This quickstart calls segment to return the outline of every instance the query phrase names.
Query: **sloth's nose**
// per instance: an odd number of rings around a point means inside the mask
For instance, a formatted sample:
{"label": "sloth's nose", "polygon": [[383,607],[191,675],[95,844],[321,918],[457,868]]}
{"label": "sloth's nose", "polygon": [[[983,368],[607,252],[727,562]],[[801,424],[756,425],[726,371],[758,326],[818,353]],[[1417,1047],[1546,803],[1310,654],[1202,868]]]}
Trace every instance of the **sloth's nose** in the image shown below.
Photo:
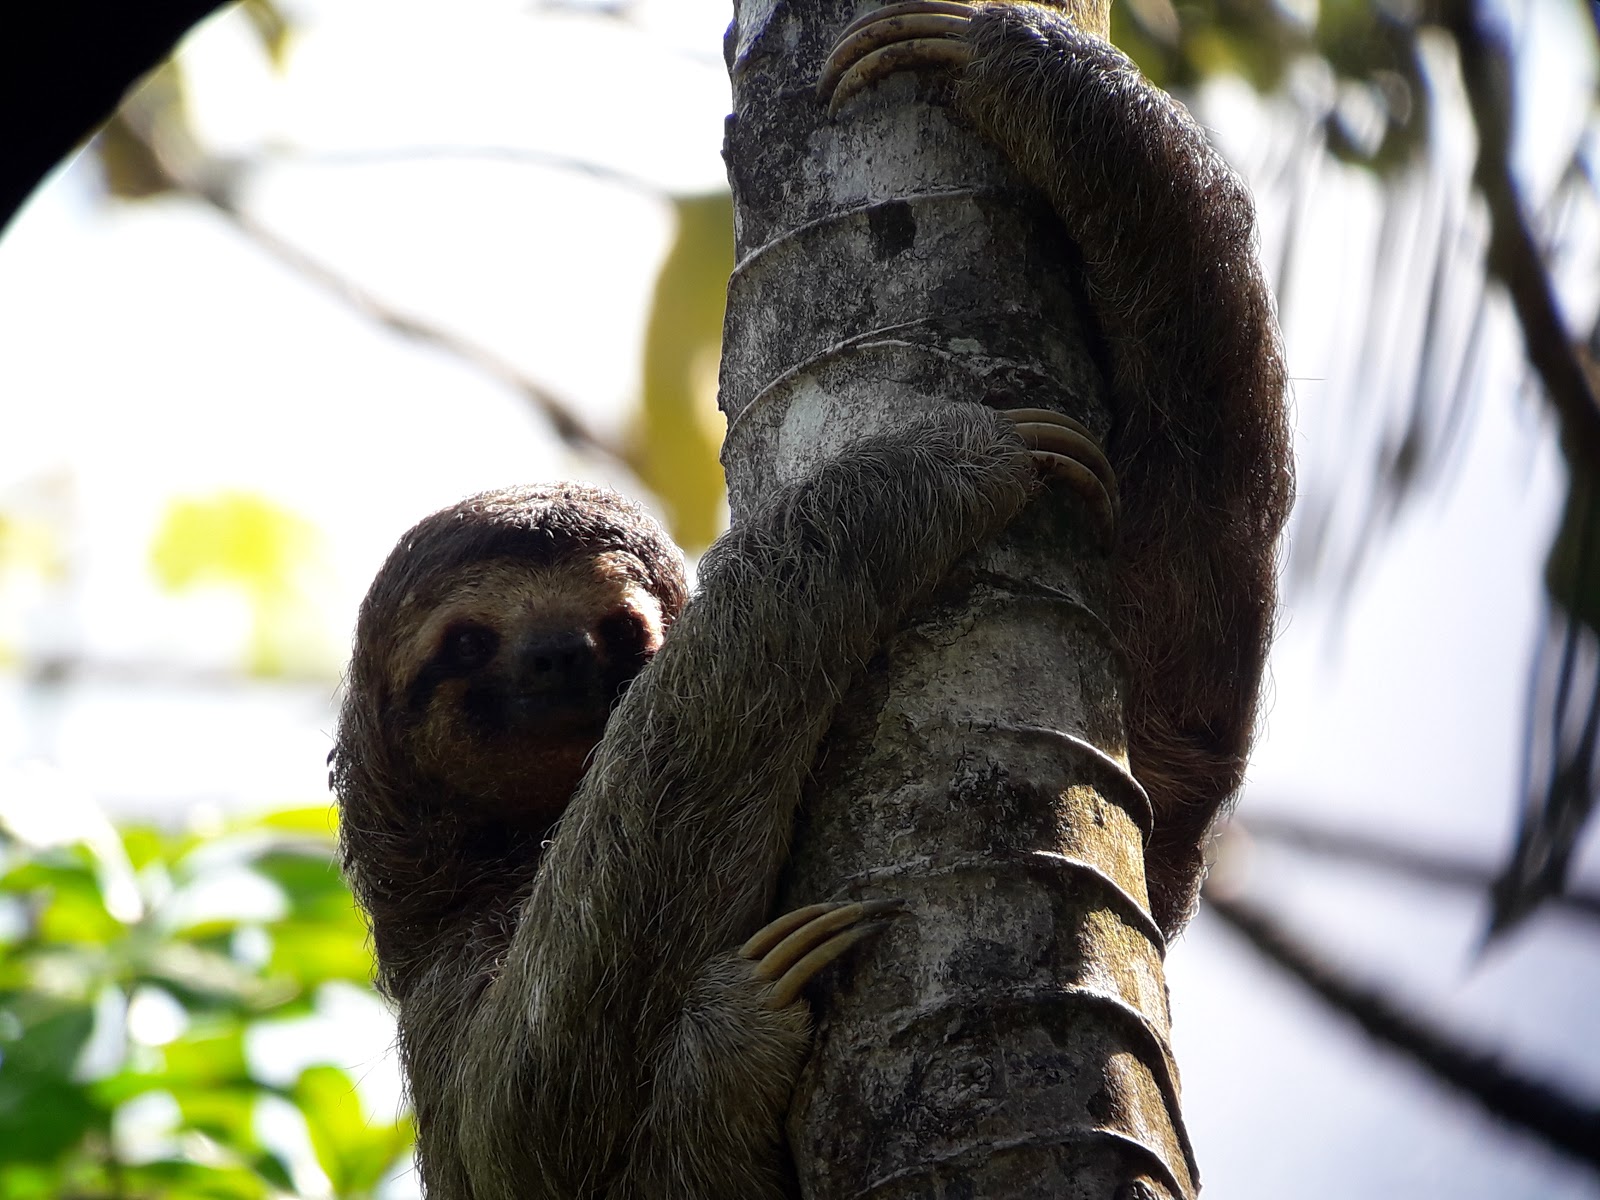
{"label": "sloth's nose", "polygon": [[589,687],[598,676],[598,662],[595,642],[587,632],[571,630],[531,634],[519,639],[514,649],[516,668],[519,684],[530,691],[556,693]]}

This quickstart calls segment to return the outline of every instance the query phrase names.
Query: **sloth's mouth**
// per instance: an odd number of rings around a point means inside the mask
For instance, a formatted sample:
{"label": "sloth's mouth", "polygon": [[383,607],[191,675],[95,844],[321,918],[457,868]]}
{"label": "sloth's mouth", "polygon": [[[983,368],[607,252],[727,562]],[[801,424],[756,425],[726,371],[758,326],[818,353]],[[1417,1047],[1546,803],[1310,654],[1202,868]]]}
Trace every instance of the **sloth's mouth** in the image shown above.
{"label": "sloth's mouth", "polygon": [[492,738],[507,736],[517,737],[562,738],[584,734],[596,736],[608,717],[610,705],[594,686],[480,686],[469,689],[463,700],[463,715],[479,732]]}
{"label": "sloth's mouth", "polygon": [[542,736],[567,736],[586,733],[597,734],[603,728],[609,713],[609,706],[599,696],[592,694],[577,695],[537,690],[518,690],[505,696],[506,724],[520,731],[537,733]]}

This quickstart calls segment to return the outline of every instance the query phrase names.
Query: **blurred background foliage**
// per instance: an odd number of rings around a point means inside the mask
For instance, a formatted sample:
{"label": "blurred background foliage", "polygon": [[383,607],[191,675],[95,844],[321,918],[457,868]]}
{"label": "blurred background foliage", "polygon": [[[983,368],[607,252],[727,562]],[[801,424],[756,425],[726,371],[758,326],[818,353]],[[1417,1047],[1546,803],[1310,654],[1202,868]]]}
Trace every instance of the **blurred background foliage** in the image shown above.
{"label": "blurred background foliage", "polygon": [[[114,828],[89,801],[73,801],[55,826],[12,806],[0,851],[0,1195],[11,1197],[252,1197],[299,1193],[362,1197],[382,1191],[404,1167],[410,1132],[363,1098],[351,1073],[329,1062],[300,1063],[286,1076],[261,1050],[262,1033],[292,1027],[370,976],[364,929],[333,864],[329,814],[320,807],[180,830],[141,823]],[[1294,215],[1328,164],[1367,172],[1382,197],[1379,258],[1422,241],[1421,267],[1382,283],[1350,354],[1385,382],[1376,434],[1343,454],[1362,458],[1365,487],[1348,488],[1345,475],[1307,477],[1291,584],[1340,590],[1402,506],[1439,478],[1471,415],[1475,355],[1492,294],[1532,266],[1550,295],[1566,276],[1595,271],[1593,258],[1562,259],[1577,230],[1592,228],[1596,196],[1594,94],[1573,97],[1583,111],[1564,168],[1536,202],[1507,189],[1517,89],[1531,67],[1508,52],[1494,12],[1465,0],[1128,0],[1113,7],[1113,36],[1157,82],[1184,93],[1235,78],[1276,99],[1289,129],[1261,203],[1291,212],[1274,271],[1287,318],[1297,301]],[[635,412],[621,435],[595,426],[566,398],[467,340],[389,307],[253,221],[243,199],[253,164],[208,151],[194,127],[184,66],[173,61],[151,76],[91,144],[113,203],[180,197],[209,209],[279,260],[398,336],[427,343],[505,383],[569,447],[619,468],[654,495],[681,545],[703,550],[726,523],[715,393],[724,290],[731,261],[731,208],[727,194],[661,194],[675,224],[648,310]],[[1564,886],[1569,858],[1592,808],[1600,691],[1593,647],[1600,624],[1600,539],[1590,385],[1558,418],[1574,481],[1548,560],[1551,632],[1533,669],[1521,840],[1496,881],[1495,925],[1507,927]],[[232,596],[249,614],[238,671],[261,678],[334,679],[339,655],[316,597],[327,550],[313,524],[262,493],[234,490],[173,500],[147,550],[152,579],[174,598],[200,590]],[[0,511],[0,588],[14,597],[60,580],[73,534],[65,522],[21,508]],[[242,3],[266,61],[281,69],[296,45],[295,12],[269,0]],[[1445,116],[1478,111],[1478,161],[1453,181],[1440,145]],[[1524,337],[1585,341],[1517,306]],[[1528,387],[1553,394],[1564,386],[1529,353]],[[17,630],[0,625],[0,662],[20,667]],[[628,20],[627,1],[590,10],[593,21]],[[1580,9],[1586,27],[1596,9],[1582,0],[1532,0]],[[1420,218],[1416,195],[1450,193]],[[1485,129],[1484,113],[1499,114],[1504,130]]]}
{"label": "blurred background foliage", "polygon": [[727,281],[733,266],[733,219],[731,195],[719,194],[671,198],[676,224],[670,248],[657,277],[646,327],[639,418],[628,456],[641,482],[659,497],[676,540],[691,554],[703,550],[727,524],[726,499],[719,456],[725,422],[715,402]]}
{"label": "blurred background foliage", "polygon": [[260,495],[226,491],[206,498],[184,498],[172,502],[151,545],[150,567],[163,590],[179,594],[189,589],[211,587],[234,592],[248,603],[252,620],[245,669],[261,676],[320,674],[338,657],[322,636],[324,625],[304,582],[322,563],[319,533],[311,523]]}
{"label": "blurred background foliage", "polygon": [[288,1077],[264,1064],[258,1036],[307,1017],[334,984],[364,987],[371,975],[364,928],[332,861],[328,810],[288,811],[199,831],[177,832],[141,824],[115,828],[86,801],[43,812],[10,810],[0,831],[0,1126],[7,1146],[0,1158],[0,1194],[14,1200],[96,1197],[252,1198],[310,1191],[353,1197],[370,1196],[402,1166],[410,1146],[409,1127],[366,1111],[352,1074],[330,1063],[305,1064]]}

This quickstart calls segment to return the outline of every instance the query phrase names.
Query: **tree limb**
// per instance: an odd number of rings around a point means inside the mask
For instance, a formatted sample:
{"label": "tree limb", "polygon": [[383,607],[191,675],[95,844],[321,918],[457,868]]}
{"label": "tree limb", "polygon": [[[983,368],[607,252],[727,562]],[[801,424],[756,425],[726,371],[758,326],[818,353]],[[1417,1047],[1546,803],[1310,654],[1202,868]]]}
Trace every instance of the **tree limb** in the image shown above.
{"label": "tree limb", "polygon": [[[1372,866],[1395,875],[1486,895],[1500,874],[1497,868],[1465,858],[1405,845],[1363,833],[1317,826],[1289,816],[1256,816],[1234,823],[1231,828],[1247,837],[1274,842],[1308,852]],[[1590,919],[1600,919],[1600,891],[1580,889],[1550,897],[1550,902]]]}
{"label": "tree limb", "polygon": [[1458,46],[1461,73],[1480,142],[1475,177],[1491,216],[1487,271],[1506,286],[1522,329],[1528,361],[1541,380],[1546,395],[1560,417],[1563,432],[1585,462],[1600,463],[1600,406],[1577,344],[1567,331],[1538,242],[1524,213],[1511,165],[1512,98],[1508,57],[1500,37],[1489,30],[1478,0],[1454,0],[1445,7],[1444,18]]}
{"label": "tree limb", "polygon": [[1591,1167],[1600,1168],[1600,1109],[1503,1063],[1497,1053],[1470,1045],[1409,1011],[1408,1007],[1373,986],[1356,982],[1269,915],[1266,909],[1215,888],[1207,888],[1205,899],[1211,909],[1271,962],[1301,982],[1336,1011],[1359,1024],[1372,1038],[1390,1045],[1496,1117],[1533,1134],[1552,1147]]}
{"label": "tree limb", "polygon": [[146,165],[155,170],[170,189],[207,205],[263,250],[307,280],[393,334],[427,345],[486,375],[521,397],[550,427],[563,444],[576,451],[595,455],[634,469],[633,461],[623,446],[600,433],[579,417],[571,403],[487,348],[394,307],[266,227],[238,201],[238,185],[242,167],[205,156],[194,146],[173,147],[173,137],[163,137],[155,122],[131,109],[123,114],[122,130],[136,140],[149,159]]}

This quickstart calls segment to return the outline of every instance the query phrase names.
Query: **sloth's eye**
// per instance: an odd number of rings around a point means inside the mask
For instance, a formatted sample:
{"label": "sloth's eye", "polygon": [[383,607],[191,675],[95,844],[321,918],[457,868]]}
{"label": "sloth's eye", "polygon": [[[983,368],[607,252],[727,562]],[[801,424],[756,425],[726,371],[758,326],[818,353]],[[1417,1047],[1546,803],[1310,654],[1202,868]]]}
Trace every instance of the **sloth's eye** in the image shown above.
{"label": "sloth's eye", "polygon": [[497,648],[499,639],[495,632],[481,625],[469,624],[452,627],[445,635],[439,657],[450,668],[458,670],[469,670],[484,665],[492,659]]}
{"label": "sloth's eye", "polygon": [[624,660],[635,657],[645,651],[648,638],[648,631],[642,618],[633,612],[624,610],[603,618],[599,624],[598,632],[611,658],[615,660]]}

